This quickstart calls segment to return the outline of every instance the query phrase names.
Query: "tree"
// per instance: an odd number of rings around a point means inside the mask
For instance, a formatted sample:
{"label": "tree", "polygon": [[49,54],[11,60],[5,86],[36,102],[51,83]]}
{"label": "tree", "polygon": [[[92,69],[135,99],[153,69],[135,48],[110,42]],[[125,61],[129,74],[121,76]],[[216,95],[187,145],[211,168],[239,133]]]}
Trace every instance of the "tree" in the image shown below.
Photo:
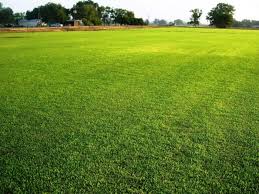
{"label": "tree", "polygon": [[234,20],[233,16],[235,11],[235,8],[231,5],[223,3],[220,3],[208,13],[207,20],[208,20],[210,21],[210,25],[213,25],[219,28],[224,28],[232,26]]}
{"label": "tree", "polygon": [[174,24],[177,26],[181,26],[185,25],[185,22],[184,21],[180,19],[176,19],[175,21],[174,19]]}
{"label": "tree", "polygon": [[153,22],[154,25],[163,26],[167,25],[169,23],[165,20],[163,19],[159,20],[161,19],[155,19]]}
{"label": "tree", "polygon": [[112,24],[113,21],[112,16],[112,8],[108,7],[104,7],[102,5],[99,9],[101,13],[101,18],[102,22],[104,25],[108,25]]}
{"label": "tree", "polygon": [[100,9],[99,5],[90,0],[86,1],[80,1],[71,9],[71,13],[74,19],[78,19],[82,20],[85,25],[101,25],[102,21],[101,18],[102,14],[102,9]]}
{"label": "tree", "polygon": [[18,21],[24,19],[25,19],[26,15],[25,13],[15,13],[14,16],[14,20],[17,25],[18,23]]}
{"label": "tree", "polygon": [[30,20],[31,19],[39,19],[41,17],[40,14],[39,8],[35,8],[31,11],[27,11],[26,14],[26,19]]}
{"label": "tree", "polygon": [[143,19],[141,18],[132,18],[130,24],[128,25],[139,25],[144,26],[142,25],[147,25]]}
{"label": "tree", "polygon": [[145,25],[149,25],[150,23],[149,19],[147,19],[144,21]]}
{"label": "tree", "polygon": [[10,24],[14,22],[13,11],[11,8],[7,7],[8,8],[3,7],[1,3],[0,4],[0,24]]}
{"label": "tree", "polygon": [[199,22],[201,15],[202,17],[202,10],[198,9],[194,9],[190,11],[192,13],[189,24],[192,24],[193,26],[197,26],[201,23]]}
{"label": "tree", "polygon": [[27,11],[26,14],[26,18],[29,19],[42,19],[43,22],[50,23],[64,23],[68,18],[68,13],[67,11],[62,5],[53,3],[47,3],[46,5],[35,8],[31,11]]}
{"label": "tree", "polygon": [[133,25],[135,17],[134,13],[130,11],[123,9],[115,9],[114,12],[114,16],[115,16],[114,20],[115,24],[126,25]]}

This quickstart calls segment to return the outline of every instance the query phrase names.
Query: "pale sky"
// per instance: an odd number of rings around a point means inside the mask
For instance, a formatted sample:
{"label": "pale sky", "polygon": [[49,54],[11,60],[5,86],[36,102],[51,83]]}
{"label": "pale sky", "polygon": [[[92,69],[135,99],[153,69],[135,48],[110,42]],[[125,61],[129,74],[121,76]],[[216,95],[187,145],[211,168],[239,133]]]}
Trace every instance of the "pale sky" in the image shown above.
{"label": "pale sky", "polygon": [[[228,3],[235,6],[236,9],[235,18],[239,20],[246,19],[252,19],[259,20],[259,0],[93,0],[101,5],[114,7],[115,8],[124,8],[135,12],[136,16],[152,20],[155,18],[161,19],[165,19],[169,21],[173,21],[175,19],[182,19],[188,22],[190,15],[190,9],[198,8],[203,10],[204,13],[202,18],[202,22],[205,23],[207,13],[220,2],[224,3]],[[30,10],[37,6],[45,4],[49,2],[61,3],[64,7],[71,8],[78,0],[0,0],[4,5],[5,7],[9,6],[16,12],[25,12],[26,10]]]}

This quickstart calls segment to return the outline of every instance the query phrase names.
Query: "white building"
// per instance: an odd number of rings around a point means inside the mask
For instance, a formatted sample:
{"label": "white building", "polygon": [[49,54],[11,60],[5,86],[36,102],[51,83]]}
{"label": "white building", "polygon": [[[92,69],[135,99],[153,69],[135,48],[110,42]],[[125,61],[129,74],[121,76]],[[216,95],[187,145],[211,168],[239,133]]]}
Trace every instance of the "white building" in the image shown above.
{"label": "white building", "polygon": [[18,21],[18,25],[22,27],[36,27],[41,25],[42,21],[39,19],[35,19],[29,20],[23,19],[25,20],[20,20]]}

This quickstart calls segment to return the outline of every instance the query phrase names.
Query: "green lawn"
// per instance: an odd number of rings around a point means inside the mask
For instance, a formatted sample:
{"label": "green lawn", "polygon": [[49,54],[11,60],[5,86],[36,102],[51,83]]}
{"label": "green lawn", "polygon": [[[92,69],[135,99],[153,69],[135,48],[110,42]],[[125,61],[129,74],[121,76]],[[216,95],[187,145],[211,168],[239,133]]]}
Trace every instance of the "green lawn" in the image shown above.
{"label": "green lawn", "polygon": [[0,33],[0,193],[200,193],[259,193],[259,187],[259,31],[172,28],[150,29],[84,32],[16,33]]}

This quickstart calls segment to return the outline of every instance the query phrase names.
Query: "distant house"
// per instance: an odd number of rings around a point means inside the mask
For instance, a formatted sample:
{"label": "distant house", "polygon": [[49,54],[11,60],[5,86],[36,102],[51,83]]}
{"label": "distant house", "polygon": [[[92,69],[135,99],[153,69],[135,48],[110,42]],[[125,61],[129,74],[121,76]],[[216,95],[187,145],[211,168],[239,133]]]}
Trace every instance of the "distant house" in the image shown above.
{"label": "distant house", "polygon": [[68,20],[64,23],[66,27],[67,26],[79,26],[83,25],[83,24],[82,20]]}
{"label": "distant house", "polygon": [[36,27],[41,25],[42,23],[43,22],[39,19],[34,19],[30,20],[22,19],[24,20],[19,20],[18,23],[19,26],[24,27]]}
{"label": "distant house", "polygon": [[253,26],[251,27],[253,28],[259,28],[259,25],[255,25]]}

